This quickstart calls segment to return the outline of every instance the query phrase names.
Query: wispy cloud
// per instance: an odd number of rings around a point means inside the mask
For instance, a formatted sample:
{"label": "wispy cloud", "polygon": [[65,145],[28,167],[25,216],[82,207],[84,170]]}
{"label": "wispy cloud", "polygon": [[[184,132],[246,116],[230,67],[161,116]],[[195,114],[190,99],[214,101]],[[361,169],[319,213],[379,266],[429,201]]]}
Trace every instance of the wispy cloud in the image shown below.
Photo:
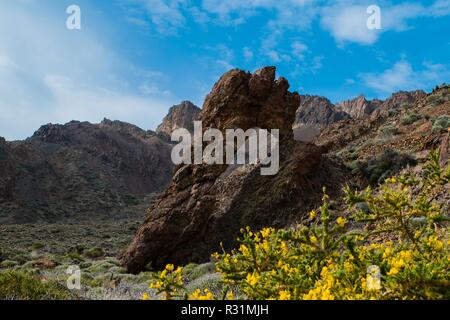
{"label": "wispy cloud", "polygon": [[[410,22],[416,18],[426,16],[445,16],[450,14],[450,3],[446,0],[437,0],[428,6],[415,2],[394,3],[393,1],[383,1],[380,5],[382,16],[382,30],[369,30],[366,23],[369,16],[367,9],[372,3],[362,0],[339,0],[335,1],[327,0],[255,0],[251,1],[233,0],[204,0],[200,2],[185,0],[122,0],[134,5],[139,4],[156,31],[166,34],[176,34],[177,30],[184,27],[188,17],[199,23],[211,22],[225,26],[234,26],[246,23],[252,17],[264,14],[270,15],[266,25],[267,29],[274,33],[290,30],[300,31],[309,29],[314,21],[319,20],[322,28],[330,33],[340,45],[351,42],[367,45],[374,44],[385,31],[403,31],[411,27]],[[267,50],[268,54],[275,60],[281,59],[279,51]],[[142,21],[137,16],[142,16],[142,10],[135,10],[135,21]]]}
{"label": "wispy cloud", "polygon": [[413,90],[422,88],[427,86],[431,83],[436,84],[444,82],[450,78],[450,67],[442,64],[434,64],[430,62],[424,62],[421,69],[415,70],[409,62],[405,60],[400,60],[391,67],[379,73],[363,73],[359,75],[359,77],[367,87],[371,88],[382,94],[388,94],[400,90]]}
{"label": "wispy cloud", "polygon": [[167,92],[163,89],[153,86],[151,81],[157,74],[137,68],[115,53],[105,40],[98,34],[84,30],[78,31],[68,31],[57,15],[44,4],[33,1],[12,2],[2,3],[0,14],[0,99],[0,135],[10,139],[25,138],[41,125],[48,122],[63,123],[73,120],[99,121],[104,117],[133,122],[146,128],[154,128],[160,121],[174,97],[167,97]]}

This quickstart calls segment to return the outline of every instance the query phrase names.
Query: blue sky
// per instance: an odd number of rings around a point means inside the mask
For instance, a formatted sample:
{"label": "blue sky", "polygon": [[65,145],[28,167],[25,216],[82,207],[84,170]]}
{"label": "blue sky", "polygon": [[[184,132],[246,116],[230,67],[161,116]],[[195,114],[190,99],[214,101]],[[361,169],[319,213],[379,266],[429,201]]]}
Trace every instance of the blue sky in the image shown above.
{"label": "blue sky", "polygon": [[[362,94],[370,98],[384,98],[394,91],[419,89],[430,90],[437,84],[450,81],[450,0],[421,1],[295,0],[113,0],[109,1],[93,0],[0,0],[0,135],[9,140],[22,139],[32,134],[40,125],[48,123],[64,123],[74,119],[99,123],[103,117],[131,122],[145,129],[153,129],[158,125],[170,106],[184,100],[190,100],[201,106],[205,97],[221,74],[234,67],[251,71],[266,65],[277,65],[279,75],[287,78],[291,84],[291,90],[306,94],[324,95],[335,103]],[[73,3],[81,8],[81,30],[66,29],[66,8]],[[369,15],[366,11],[369,5],[377,5],[381,10],[381,30],[370,30],[365,26]]]}

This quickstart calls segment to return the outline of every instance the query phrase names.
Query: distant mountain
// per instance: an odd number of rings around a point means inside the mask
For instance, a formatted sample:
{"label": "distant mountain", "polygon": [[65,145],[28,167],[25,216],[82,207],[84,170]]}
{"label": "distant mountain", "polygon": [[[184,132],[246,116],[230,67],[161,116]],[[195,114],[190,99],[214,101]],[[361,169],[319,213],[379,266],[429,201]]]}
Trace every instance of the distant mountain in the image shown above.
{"label": "distant mountain", "polygon": [[183,101],[181,104],[171,107],[167,116],[163,120],[156,130],[156,133],[166,140],[170,141],[170,137],[172,133],[175,129],[182,128],[188,129],[191,132],[193,132],[194,126],[194,121],[198,119],[201,111],[202,110],[189,101]]}
{"label": "distant mountain", "polygon": [[352,118],[346,113],[337,109],[327,98],[318,96],[300,95],[300,105],[296,112],[295,121],[293,127],[295,139],[301,141],[308,142],[318,135],[323,128],[335,122],[346,119]]}
{"label": "distant mountain", "polygon": [[31,138],[17,142],[7,142],[0,139],[0,222],[19,222],[56,220],[67,217],[79,217],[113,212],[123,207],[134,204],[148,194],[161,191],[170,180],[173,167],[170,159],[171,145],[161,139],[153,132],[143,130],[133,125],[118,121],[105,120],[98,124],[74,121],[63,125],[44,124]]}
{"label": "distant mountain", "polygon": [[360,96],[354,99],[345,101],[336,105],[337,109],[348,114],[351,118],[355,119],[359,119],[367,116],[371,114],[379,105],[379,101],[375,100],[374,102],[366,100],[365,96]]}
{"label": "distant mountain", "polygon": [[416,103],[428,95],[424,92],[419,90],[410,92],[402,91],[395,93],[386,100],[378,100],[380,99],[368,100],[362,96],[335,104],[331,103],[326,97],[317,96],[301,95],[300,103],[293,126],[294,134],[297,141],[310,142],[317,138],[324,128],[334,123],[342,120],[357,119],[362,119],[374,115],[374,117],[389,113],[390,110],[395,110]]}

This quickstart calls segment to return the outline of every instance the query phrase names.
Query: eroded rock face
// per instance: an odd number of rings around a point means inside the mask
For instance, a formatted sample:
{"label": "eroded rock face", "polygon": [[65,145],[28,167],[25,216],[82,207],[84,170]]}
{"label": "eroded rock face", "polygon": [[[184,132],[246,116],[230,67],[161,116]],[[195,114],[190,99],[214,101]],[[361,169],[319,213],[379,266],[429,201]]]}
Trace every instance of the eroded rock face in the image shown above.
{"label": "eroded rock face", "polygon": [[296,110],[300,102],[299,94],[288,92],[289,85],[285,78],[275,79],[275,67],[266,67],[252,74],[239,70],[233,70],[222,76],[206,99],[201,114],[204,129],[212,127],[222,130],[234,128],[249,129],[249,128],[280,129],[280,172],[273,176],[261,176],[259,165],[238,166],[234,165],[187,165],[178,167],[170,186],[150,207],[147,218],[137,233],[129,248],[119,256],[129,272],[136,273],[144,269],[147,264],[151,262],[153,267],[160,267],[168,263],[182,264],[208,260],[211,253],[220,249],[220,242],[226,249],[233,246],[241,228],[247,226],[258,229],[267,226],[283,227],[302,219],[307,211],[320,200],[322,187],[327,185],[331,193],[338,189],[341,181],[345,180],[343,176],[344,170],[324,156],[326,149],[312,145],[294,141],[292,129]]}
{"label": "eroded rock face", "polygon": [[156,130],[157,135],[158,134],[167,140],[170,140],[170,137],[173,131],[179,128],[183,128],[187,129],[191,132],[193,132],[194,126],[194,121],[198,119],[201,109],[199,108],[189,101],[183,101],[181,104],[171,107],[167,116],[163,120]]}
{"label": "eroded rock face", "polygon": [[350,119],[350,116],[346,113],[337,109],[328,99],[320,96],[301,95],[300,98],[300,105],[297,110],[293,127],[295,139],[299,141],[310,142],[319,135],[322,129],[331,124],[346,119]]}
{"label": "eroded rock face", "polygon": [[363,118],[371,114],[376,108],[377,104],[370,101],[366,100],[364,96],[360,96],[351,100],[345,101],[337,105],[337,109],[342,111],[348,114],[354,119],[358,119]]}

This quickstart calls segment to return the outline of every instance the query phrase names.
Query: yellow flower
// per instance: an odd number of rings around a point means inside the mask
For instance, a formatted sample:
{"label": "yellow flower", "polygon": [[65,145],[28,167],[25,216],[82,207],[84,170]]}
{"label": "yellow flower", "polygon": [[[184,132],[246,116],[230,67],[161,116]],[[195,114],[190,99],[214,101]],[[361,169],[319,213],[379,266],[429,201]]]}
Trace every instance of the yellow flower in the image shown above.
{"label": "yellow flower", "polygon": [[262,232],[260,232],[262,237],[265,238],[269,237],[273,230],[270,228],[265,228],[260,231]]}
{"label": "yellow flower", "polygon": [[259,276],[255,273],[251,274],[248,274],[246,279],[247,283],[251,286],[255,286],[258,282],[259,280]]}
{"label": "yellow flower", "polygon": [[142,300],[150,300],[150,298],[148,294],[149,293],[144,293],[142,297]]}
{"label": "yellow flower", "polygon": [[266,240],[264,240],[262,244],[262,248],[266,251],[269,251],[270,249],[270,245],[268,241]]}
{"label": "yellow flower", "polygon": [[336,221],[336,222],[340,227],[344,227],[346,225],[347,221],[346,219],[342,217],[338,217]]}
{"label": "yellow flower", "polygon": [[169,271],[173,271],[174,269],[174,265],[172,264],[168,264],[165,269]]}
{"label": "yellow flower", "polygon": [[175,270],[174,274],[175,272],[175,275],[180,275],[181,274],[183,269],[181,268],[183,267],[179,267]]}
{"label": "yellow flower", "polygon": [[207,289],[206,288],[203,292],[203,294],[200,289],[198,289],[191,294],[188,297],[189,300],[212,300],[214,299],[214,295]]}
{"label": "yellow flower", "polygon": [[313,210],[309,213],[309,217],[312,221],[317,215],[317,212],[314,210]]}
{"label": "yellow flower", "polygon": [[280,292],[279,296],[279,300],[289,300],[291,299],[291,295],[288,291],[284,291],[284,290]]}
{"label": "yellow flower", "polygon": [[392,267],[388,273],[386,274],[390,276],[395,275],[399,273],[399,269],[395,267]]}
{"label": "yellow flower", "polygon": [[159,279],[165,279],[167,276],[168,270],[166,269],[161,272],[159,277],[161,278]]}
{"label": "yellow flower", "polygon": [[242,244],[239,249],[239,251],[245,256],[250,254],[248,253],[250,253],[248,248],[247,246]]}
{"label": "yellow flower", "polygon": [[154,282],[149,285],[149,288],[152,289],[160,289],[163,285],[164,284],[160,281],[156,281],[158,282]]}
{"label": "yellow flower", "polygon": [[383,259],[385,259],[389,257],[391,255],[392,251],[389,247],[386,247],[383,253]]}
{"label": "yellow flower", "polygon": [[318,240],[317,239],[314,235],[310,237],[311,242],[316,243],[317,243]]}
{"label": "yellow flower", "polygon": [[444,245],[442,241],[441,241],[435,236],[430,236],[428,240],[428,245],[435,250],[438,251],[442,249]]}

